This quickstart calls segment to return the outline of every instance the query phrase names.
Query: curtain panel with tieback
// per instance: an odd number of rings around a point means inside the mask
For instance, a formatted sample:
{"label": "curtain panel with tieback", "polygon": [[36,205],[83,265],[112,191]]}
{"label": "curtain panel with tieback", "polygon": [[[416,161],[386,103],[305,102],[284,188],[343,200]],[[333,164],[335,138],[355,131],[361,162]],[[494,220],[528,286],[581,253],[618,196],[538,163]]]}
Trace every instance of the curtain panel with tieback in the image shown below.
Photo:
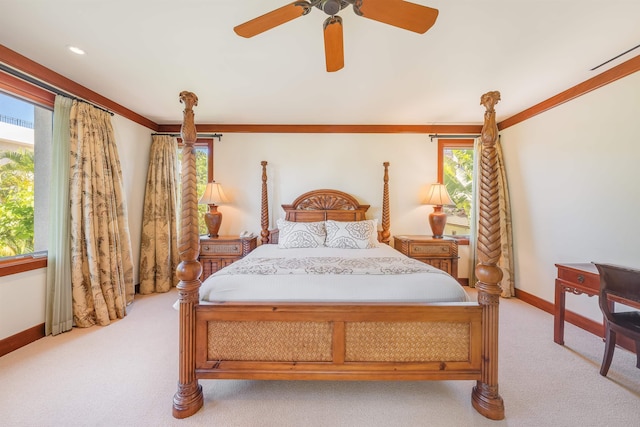
{"label": "curtain panel with tieback", "polygon": [[58,94],[55,99],[53,117],[52,164],[49,190],[50,192],[48,252],[45,313],[45,335],[55,335],[72,329],[73,321],[71,286],[69,199],[69,159],[70,137],[70,114],[73,100]]}
{"label": "curtain panel with tieback", "polygon": [[71,278],[73,301],[73,315],[76,326],[108,325],[111,321],[126,316],[126,305],[133,301],[134,293],[132,252],[122,178],[122,174],[110,114],[82,101],[73,101],[70,117],[70,195],[71,247]]}
{"label": "curtain panel with tieback", "polygon": [[[501,251],[501,255],[498,265],[501,269],[503,273],[503,277],[500,283],[502,290],[501,296],[506,298],[515,296],[514,263],[511,211],[506,171],[500,139],[498,139],[495,144],[497,159],[499,199]],[[482,154],[482,145],[478,137],[474,145],[474,168],[473,203],[474,211],[471,216],[471,225],[470,254],[472,254],[470,266],[470,286],[474,286],[477,280],[475,276],[475,266],[477,263],[477,249],[475,245],[477,230],[477,225],[479,220],[477,209],[474,208],[479,205],[478,193],[476,184],[479,179],[479,160]]]}
{"label": "curtain panel with tieback", "polygon": [[495,145],[497,153],[499,177],[499,204],[500,214],[501,248],[502,246],[501,257],[498,264],[504,274],[501,283],[503,297],[508,297],[515,296],[514,263],[511,210],[506,171],[500,139],[498,138]]}
{"label": "curtain panel with tieback", "polygon": [[148,294],[158,292],[167,292],[177,285],[178,281],[176,271],[180,258],[177,245],[177,231],[178,182],[177,139],[166,135],[154,135],[151,146],[143,212],[140,263],[140,294]]}

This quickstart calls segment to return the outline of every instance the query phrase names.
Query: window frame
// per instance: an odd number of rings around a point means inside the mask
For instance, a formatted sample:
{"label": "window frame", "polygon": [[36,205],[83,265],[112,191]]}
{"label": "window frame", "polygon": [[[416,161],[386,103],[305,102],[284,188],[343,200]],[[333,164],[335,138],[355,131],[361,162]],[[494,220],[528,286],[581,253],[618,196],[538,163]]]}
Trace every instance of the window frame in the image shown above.
{"label": "window frame", "polygon": [[[475,139],[471,138],[456,138],[446,139],[440,138],[438,141],[438,162],[437,175],[438,183],[444,184],[444,151],[447,149],[455,148],[466,149],[474,149]],[[447,235],[447,237],[454,238],[457,240],[459,245],[469,245],[469,235]]]}
{"label": "window frame", "polygon": [[[12,96],[20,98],[26,101],[48,109],[53,110],[55,101],[55,94],[35,85],[0,71],[0,91]],[[47,257],[45,251],[41,251],[31,254],[26,254],[13,257],[9,257],[0,260],[0,277],[11,275],[47,267]]]}
{"label": "window frame", "polygon": [[467,139],[438,139],[438,168],[437,173],[438,179],[438,183],[444,183],[444,151],[451,148],[474,149],[475,140],[471,138]]}
{"label": "window frame", "polygon": [[[6,259],[0,260],[0,277],[38,269],[47,267],[47,256],[38,255],[34,254],[27,254],[14,257],[7,257]],[[42,252],[37,253],[42,255]]]}
{"label": "window frame", "polygon": [[[214,136],[201,136],[203,137],[198,137],[194,143],[194,149],[199,149],[206,148],[207,152],[207,178],[205,184],[211,183],[214,179]],[[183,149],[184,145],[181,137],[177,137],[177,150],[180,151]],[[206,205],[200,205],[199,203],[198,208],[200,214],[204,214],[207,210]],[[201,234],[207,230],[203,222],[199,222],[199,233]],[[181,206],[182,200],[178,200],[178,209]],[[200,198],[201,194],[198,194],[198,198]],[[198,181],[197,185],[199,185]]]}
{"label": "window frame", "polygon": [[[213,151],[214,147],[214,137],[200,137],[195,140],[194,146],[199,147],[207,147],[208,164],[207,175],[207,182],[211,182],[214,178],[214,167],[213,169],[214,161],[213,163],[214,157]],[[182,149],[183,145],[182,138],[178,136],[177,140],[178,144],[178,148]]]}

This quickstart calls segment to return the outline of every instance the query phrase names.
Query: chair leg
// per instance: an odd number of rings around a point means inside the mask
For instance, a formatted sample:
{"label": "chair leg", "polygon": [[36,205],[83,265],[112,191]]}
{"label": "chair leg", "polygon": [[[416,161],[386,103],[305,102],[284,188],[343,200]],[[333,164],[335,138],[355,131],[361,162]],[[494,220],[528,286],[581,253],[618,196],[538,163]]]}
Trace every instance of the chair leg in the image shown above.
{"label": "chair leg", "polygon": [[613,354],[615,347],[616,337],[616,333],[610,329],[607,324],[606,328],[605,341],[605,350],[603,359],[600,371],[600,375],[606,376],[612,361]]}
{"label": "chair leg", "polygon": [[638,368],[640,368],[640,340],[635,342],[636,352],[637,361],[636,366]]}

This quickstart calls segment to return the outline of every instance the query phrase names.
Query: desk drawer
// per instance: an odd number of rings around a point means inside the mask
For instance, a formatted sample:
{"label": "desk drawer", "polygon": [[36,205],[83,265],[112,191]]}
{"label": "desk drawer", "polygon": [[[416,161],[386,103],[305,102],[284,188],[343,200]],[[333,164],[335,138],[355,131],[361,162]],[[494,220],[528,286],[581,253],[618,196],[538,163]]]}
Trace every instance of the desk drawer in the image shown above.
{"label": "desk drawer", "polygon": [[600,280],[599,275],[590,273],[589,272],[579,271],[567,268],[558,267],[558,278],[564,281],[582,286],[590,289],[599,290],[600,284]]}

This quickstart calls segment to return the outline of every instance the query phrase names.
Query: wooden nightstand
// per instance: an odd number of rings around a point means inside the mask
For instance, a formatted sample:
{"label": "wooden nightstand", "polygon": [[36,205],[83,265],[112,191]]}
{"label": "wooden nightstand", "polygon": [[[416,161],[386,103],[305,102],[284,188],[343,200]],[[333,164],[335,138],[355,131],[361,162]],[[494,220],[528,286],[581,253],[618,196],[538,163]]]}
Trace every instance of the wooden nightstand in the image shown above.
{"label": "wooden nightstand", "polygon": [[394,248],[407,256],[426,263],[445,271],[457,279],[458,271],[458,244],[455,239],[444,237],[445,238],[436,239],[431,236],[413,235],[400,235],[394,237]]}
{"label": "wooden nightstand", "polygon": [[200,237],[200,254],[199,259],[203,268],[201,279],[203,281],[209,276],[225,266],[230,264],[240,259],[257,247],[257,236],[248,237],[230,236],[221,236],[217,238],[211,238],[206,235]]}

